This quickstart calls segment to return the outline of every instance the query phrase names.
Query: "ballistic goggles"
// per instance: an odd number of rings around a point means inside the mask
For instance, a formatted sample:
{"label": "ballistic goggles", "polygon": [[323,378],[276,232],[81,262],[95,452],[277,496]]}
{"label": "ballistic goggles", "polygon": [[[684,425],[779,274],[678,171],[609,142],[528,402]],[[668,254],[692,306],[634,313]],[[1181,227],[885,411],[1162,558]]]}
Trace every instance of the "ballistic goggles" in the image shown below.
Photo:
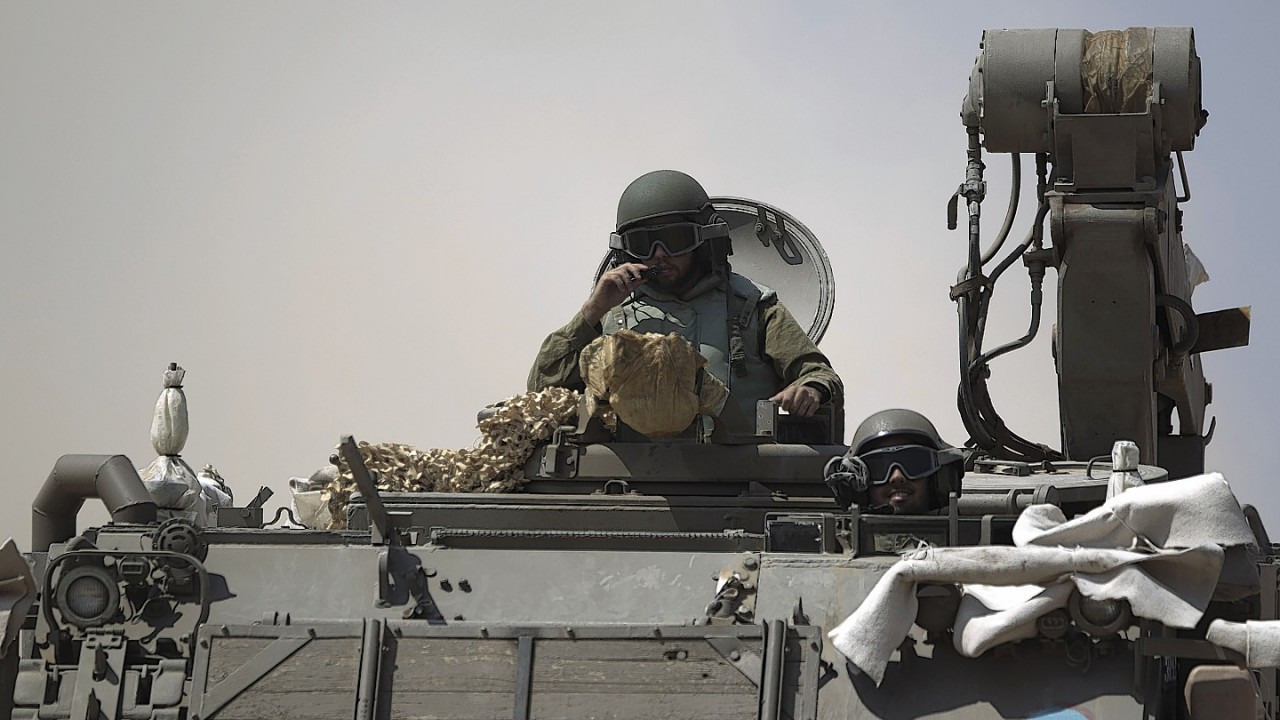
{"label": "ballistic goggles", "polygon": [[877,485],[887,483],[895,468],[900,470],[907,479],[916,480],[927,477],[937,472],[943,465],[941,456],[946,451],[938,451],[924,445],[908,444],[879,449],[863,453],[858,456],[866,467],[869,485]]}
{"label": "ballistic goggles", "polygon": [[826,476],[830,479],[838,479],[849,482],[858,490],[865,490],[872,486],[888,483],[895,469],[900,470],[905,477],[911,480],[926,478],[939,471],[945,463],[958,459],[957,450],[937,450],[921,445],[909,444],[884,448],[866,452],[859,455],[832,458],[825,469]]}
{"label": "ballistic goggles", "polygon": [[660,245],[667,255],[675,257],[692,252],[709,240],[729,237],[728,225],[722,222],[706,225],[690,222],[678,222],[652,226],[644,226],[632,228],[619,233],[610,233],[610,248],[617,250],[621,250],[637,260],[649,260],[654,254]]}

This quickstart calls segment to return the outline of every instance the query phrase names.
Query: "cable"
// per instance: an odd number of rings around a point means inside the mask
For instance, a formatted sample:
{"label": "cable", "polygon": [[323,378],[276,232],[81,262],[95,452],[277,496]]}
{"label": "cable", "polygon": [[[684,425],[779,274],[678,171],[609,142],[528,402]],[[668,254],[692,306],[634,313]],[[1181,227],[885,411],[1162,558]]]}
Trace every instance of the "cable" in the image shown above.
{"label": "cable", "polygon": [[1011,187],[1009,203],[1004,221],[995,241],[981,257],[981,264],[986,265],[1000,250],[1007,238],[1013,224],[1020,199],[1021,169],[1021,155],[1014,152],[1011,156]]}

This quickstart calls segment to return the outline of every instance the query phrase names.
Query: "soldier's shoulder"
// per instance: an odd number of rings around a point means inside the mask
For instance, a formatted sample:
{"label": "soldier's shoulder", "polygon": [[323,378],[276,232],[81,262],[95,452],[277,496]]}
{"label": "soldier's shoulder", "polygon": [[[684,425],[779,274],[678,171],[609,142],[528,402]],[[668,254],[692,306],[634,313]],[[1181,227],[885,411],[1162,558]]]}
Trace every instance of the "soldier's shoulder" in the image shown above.
{"label": "soldier's shoulder", "polygon": [[755,298],[757,303],[762,306],[766,306],[777,301],[777,294],[773,289],[735,272],[731,272],[729,276],[730,286],[736,294],[744,298]]}

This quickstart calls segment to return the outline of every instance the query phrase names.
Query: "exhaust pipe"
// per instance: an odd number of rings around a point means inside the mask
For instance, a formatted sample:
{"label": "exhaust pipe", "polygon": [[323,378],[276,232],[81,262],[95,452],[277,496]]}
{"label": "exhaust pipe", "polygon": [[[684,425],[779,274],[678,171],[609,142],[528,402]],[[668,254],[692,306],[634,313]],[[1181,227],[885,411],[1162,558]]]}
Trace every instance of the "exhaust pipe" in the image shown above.
{"label": "exhaust pipe", "polygon": [[156,505],[129,459],[123,455],[91,455],[67,454],[59,458],[32,505],[32,544],[34,552],[47,552],[51,544],[68,540],[76,535],[76,517],[86,498],[100,498],[111,515],[113,523],[148,524],[156,521]]}

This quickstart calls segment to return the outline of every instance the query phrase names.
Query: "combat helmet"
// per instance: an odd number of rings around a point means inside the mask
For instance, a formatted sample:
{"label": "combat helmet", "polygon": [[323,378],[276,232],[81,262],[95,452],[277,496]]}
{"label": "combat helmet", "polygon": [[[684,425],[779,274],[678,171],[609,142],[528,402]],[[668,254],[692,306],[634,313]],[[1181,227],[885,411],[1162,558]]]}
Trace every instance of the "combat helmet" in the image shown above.
{"label": "combat helmet", "polygon": [[685,173],[673,170],[659,170],[644,174],[629,184],[620,197],[618,205],[616,230],[620,232],[637,223],[656,217],[673,214],[679,214],[702,223],[708,222],[713,211],[708,194],[697,180]]}
{"label": "combat helmet", "polygon": [[858,464],[852,461],[866,452],[872,443],[882,438],[891,436],[938,451],[936,457],[938,468],[929,480],[929,504],[932,509],[946,507],[950,493],[960,494],[964,469],[964,453],[943,441],[932,422],[916,411],[905,409],[887,409],[873,414],[864,420],[854,432],[849,449],[844,456],[838,456],[829,462],[824,473],[829,485],[834,482],[853,483],[846,490],[853,502],[860,505],[866,505],[868,485],[865,476],[860,483],[854,478],[833,476],[848,475]]}
{"label": "combat helmet", "polygon": [[645,232],[635,226],[654,218],[676,214],[699,227],[693,228],[698,246],[705,245],[715,266],[720,266],[732,252],[727,224],[716,212],[706,191],[697,180],[685,173],[673,170],[659,170],[644,174],[629,184],[619,199],[615,232],[611,235],[610,247],[620,251],[626,243],[623,237]]}

